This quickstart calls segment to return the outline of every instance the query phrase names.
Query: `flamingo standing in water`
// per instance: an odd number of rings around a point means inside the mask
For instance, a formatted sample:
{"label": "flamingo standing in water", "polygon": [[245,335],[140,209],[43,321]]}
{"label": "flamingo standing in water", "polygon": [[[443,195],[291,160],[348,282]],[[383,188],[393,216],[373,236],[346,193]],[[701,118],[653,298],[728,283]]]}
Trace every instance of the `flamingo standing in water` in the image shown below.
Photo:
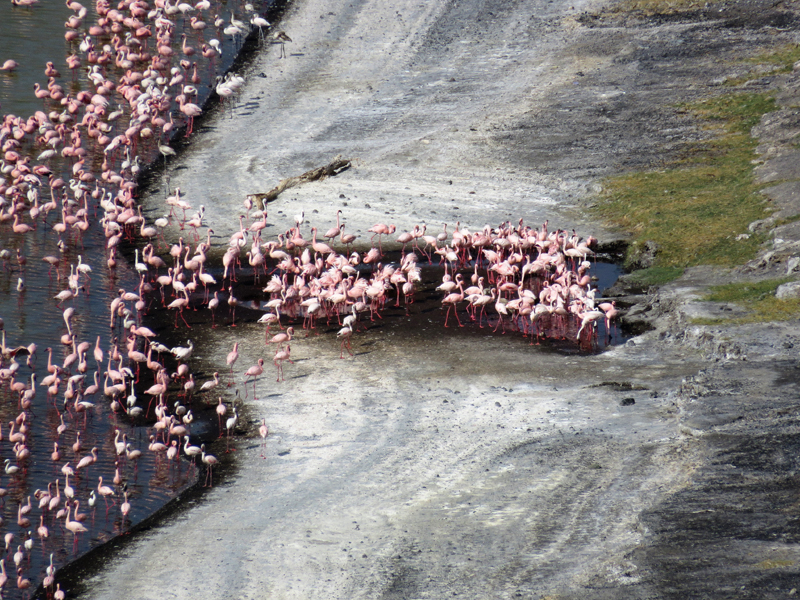
{"label": "flamingo standing in water", "polygon": [[97,493],[105,499],[107,509],[109,508],[107,500],[108,496],[112,496],[112,498],[115,494],[114,490],[108,486],[103,485],[103,480],[102,476],[99,476],[99,482],[97,488]]}
{"label": "flamingo standing in water", "polygon": [[323,236],[329,240],[330,240],[340,235],[341,231],[340,218],[342,212],[340,208],[337,212],[337,222],[336,226],[328,230]]}
{"label": "flamingo standing in water", "polygon": [[463,327],[463,325],[458,317],[456,304],[464,300],[463,282],[459,280],[458,285],[460,292],[453,292],[449,294],[442,300],[442,304],[448,306],[447,310],[445,324],[444,326],[447,327],[447,321],[452,308],[460,327]]}
{"label": "flamingo standing in water", "polygon": [[376,234],[379,238],[379,251],[383,255],[381,242],[383,235],[389,235],[395,232],[396,228],[395,225],[388,225],[380,223],[375,225],[368,229],[368,232],[373,233],[373,235],[370,240],[372,242]]}
{"label": "flamingo standing in water", "polygon": [[70,515],[72,507],[68,505],[67,510],[66,519],[64,524],[65,528],[72,532],[74,536],[74,549],[78,548],[77,547],[77,535],[80,533],[84,533],[89,530],[78,521],[74,521],[70,519]]}

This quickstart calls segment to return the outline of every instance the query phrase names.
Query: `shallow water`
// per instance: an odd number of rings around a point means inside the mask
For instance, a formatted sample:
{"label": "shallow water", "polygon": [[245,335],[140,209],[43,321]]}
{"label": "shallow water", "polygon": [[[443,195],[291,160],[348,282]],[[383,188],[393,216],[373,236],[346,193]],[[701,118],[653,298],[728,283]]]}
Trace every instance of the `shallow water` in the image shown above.
{"label": "shallow water", "polygon": [[[123,532],[150,515],[196,479],[196,469],[186,461],[169,462],[147,450],[150,430],[144,418],[134,419],[121,412],[115,414],[103,393],[105,365],[96,364],[90,347],[85,368],[86,386],[92,383],[96,373],[101,390],[94,396],[83,399],[95,405],[80,413],[65,398],[65,384],[53,398],[40,383],[25,416],[27,458],[18,460],[8,436],[9,423],[22,414],[18,392],[12,391],[8,380],[0,386],[0,461],[9,460],[9,468],[18,467],[16,474],[0,473],[0,486],[7,491],[0,507],[0,535],[7,536],[4,566],[11,580],[2,592],[5,598],[19,598],[13,555],[26,537],[35,540],[19,566],[34,587],[41,583],[51,554],[56,568]],[[107,267],[106,237],[98,221],[102,215],[95,196],[87,207],[89,228],[84,232],[72,227],[59,238],[52,228],[60,220],[59,209],[52,212],[29,233],[14,233],[9,222],[0,225],[0,249],[9,253],[0,266],[0,315],[4,323],[5,345],[9,348],[37,344],[38,350],[29,366],[26,355],[20,352],[14,381],[28,383],[33,372],[40,382],[47,375],[48,347],[53,348],[52,363],[61,365],[72,349],[61,340],[68,333],[62,310],[74,307],[71,330],[76,342],[89,342],[93,348],[98,337],[107,358],[114,339],[125,340],[120,318],[111,328],[108,306],[119,290],[136,291],[140,279],[128,261],[134,249],[123,241],[115,270]],[[62,2],[43,1],[31,7],[16,7],[7,2],[0,3],[0,64],[11,58],[20,64],[14,72],[0,72],[0,105],[2,113],[27,117],[37,111],[64,111],[56,101],[36,99],[33,92],[34,83],[46,84],[45,63],[52,60],[66,94],[88,88],[85,68],[72,73],[67,69],[66,56],[77,51],[77,42],[66,42],[64,22],[73,14]],[[199,104],[210,92],[214,75],[231,65],[240,44],[213,27],[201,32],[188,29],[190,44],[198,47],[213,36],[222,41],[223,54],[212,63],[195,55],[201,77]],[[75,537],[54,514],[64,506],[64,477],[61,468],[67,461],[72,468],[96,446],[98,461],[69,479],[88,531]],[[90,275],[80,277],[82,288],[76,298],[59,305],[54,296],[67,288],[67,278],[79,262],[92,268]],[[117,457],[114,442],[117,429],[143,455],[137,462]],[[58,479],[61,501],[51,510],[40,510],[34,494],[38,490],[54,490]],[[88,506],[89,495],[101,478],[116,490],[112,503],[99,498],[94,508]],[[211,12],[229,17],[232,10],[242,16],[244,2],[217,2]],[[55,156],[48,165],[67,180],[72,176],[72,161]],[[205,440],[216,438],[216,425],[197,423],[192,431],[194,444],[199,433]],[[152,375],[144,372],[134,391],[140,406],[148,406],[143,390],[151,384]],[[35,158],[45,147],[25,141],[18,152]],[[18,507],[31,498],[30,524],[18,520]],[[86,3],[88,13],[79,31],[84,32],[96,19],[93,4]],[[147,322],[169,346],[171,329]],[[152,146],[139,149],[143,166],[157,154]],[[90,152],[86,162],[96,169],[104,155]],[[131,508],[126,517],[121,512],[123,490],[127,492]],[[58,269],[50,269],[43,256],[60,258]],[[40,189],[41,203],[51,198],[46,183]],[[36,532],[41,522],[50,530],[44,540]],[[189,400],[169,394],[170,405],[178,399],[192,408]],[[176,23],[179,32],[189,24],[178,16]],[[53,461],[54,442],[59,444],[61,456]],[[121,485],[112,484],[118,466]],[[176,362],[166,359],[166,366],[174,371]],[[81,449],[72,450],[80,433]],[[123,115],[118,127],[127,126]],[[23,222],[33,223],[23,212]],[[62,417],[65,430],[59,434]]]}

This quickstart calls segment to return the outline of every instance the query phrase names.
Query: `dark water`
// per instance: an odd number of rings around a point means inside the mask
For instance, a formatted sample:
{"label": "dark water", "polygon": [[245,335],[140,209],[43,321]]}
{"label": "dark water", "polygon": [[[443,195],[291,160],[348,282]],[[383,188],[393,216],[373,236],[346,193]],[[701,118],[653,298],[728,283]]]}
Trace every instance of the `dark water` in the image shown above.
{"label": "dark water", "polygon": [[[14,474],[0,471],[0,486],[7,491],[0,502],[0,536],[12,536],[2,560],[9,579],[1,593],[4,598],[20,598],[14,554],[22,546],[21,575],[35,587],[43,581],[51,553],[56,568],[123,532],[157,510],[193,481],[198,471],[185,460],[171,462],[148,450],[151,419],[131,418],[123,412],[115,413],[103,392],[104,376],[109,363],[96,364],[92,352],[98,336],[107,361],[116,338],[124,355],[125,351],[121,317],[111,328],[109,306],[120,288],[135,293],[140,280],[127,256],[133,251],[127,239],[122,241],[114,270],[107,266],[106,236],[99,222],[103,215],[97,197],[86,196],[87,230],[72,226],[61,236],[52,229],[61,219],[60,208],[34,220],[22,210],[22,222],[36,225],[29,233],[14,233],[10,220],[0,224],[0,263],[0,315],[4,323],[5,344],[8,349],[35,344],[39,349],[28,365],[26,352],[4,360],[1,368],[17,368],[13,379],[0,381],[0,467],[7,458]],[[73,73],[67,67],[66,56],[80,52],[77,44],[97,17],[94,3],[85,2],[87,13],[77,30],[82,36],[72,43],[65,40],[65,21],[74,14],[62,1],[44,0],[30,7],[16,7],[7,2],[0,3],[0,64],[11,58],[20,64],[14,72],[0,72],[0,113],[29,117],[39,110],[64,112],[58,101],[36,99],[33,83],[46,84],[45,65],[50,60],[61,75],[56,79],[68,95],[88,88],[85,54],[82,68]],[[175,59],[190,58],[201,77],[199,103],[209,94],[214,77],[230,65],[242,40],[235,41],[213,25],[214,15],[220,15],[228,26],[232,10],[243,21],[250,20],[242,1],[221,1],[200,14],[209,26],[201,32],[189,28],[189,17],[173,16],[178,34],[174,36]],[[80,413],[65,396],[67,374],[54,397],[38,382],[28,410],[22,410],[19,393],[11,389],[12,382],[29,383],[34,372],[39,382],[48,375],[46,347],[52,348],[52,364],[62,365],[73,348],[61,342],[68,332],[62,311],[68,307],[75,309],[70,324],[75,343],[89,342],[84,387],[92,384],[96,373],[101,390],[85,400],[95,405]],[[64,463],[73,467],[96,446],[98,461],[79,472],[69,482],[87,518],[83,523],[88,531],[75,536],[64,528],[65,519],[56,517],[57,510],[64,507]],[[28,456],[19,460],[8,437],[10,423],[23,415]],[[61,304],[53,297],[68,287],[67,280],[80,263],[91,267],[91,273],[80,276],[78,296]],[[34,493],[50,488],[54,494],[57,479],[62,499],[52,510],[40,509]],[[99,498],[93,509],[87,503],[100,478],[115,490],[114,505]],[[116,454],[114,442],[117,429],[142,456],[135,461]],[[57,156],[46,162],[54,173],[70,181],[74,160]],[[200,56],[199,48],[213,38],[220,40],[223,54],[212,61]],[[34,159],[47,147],[27,137],[16,151]],[[142,409],[148,406],[143,390],[154,382],[148,371],[133,390]],[[193,57],[183,57],[180,52],[180,32],[186,30],[189,44],[199,49]],[[139,148],[143,166],[158,156],[154,142]],[[104,153],[89,147],[86,164],[97,170]],[[131,311],[137,325],[146,324],[161,332],[152,316]],[[30,524],[18,519],[18,508],[31,498]],[[181,400],[200,415],[203,410],[186,399],[170,393],[168,404]],[[39,203],[51,200],[47,183],[39,187]],[[121,511],[123,491],[127,491],[131,509],[125,517]],[[42,257],[58,257],[59,267],[51,270]],[[111,35],[94,39],[97,47],[112,43]],[[121,74],[110,65],[105,71],[110,80]],[[36,531],[42,522],[50,533],[42,539]],[[116,124],[119,131],[128,126],[127,113]],[[161,357],[170,371],[176,368],[174,359]],[[53,461],[54,442],[59,445],[61,456]],[[194,423],[194,435],[209,428]],[[26,538],[34,539],[30,551],[23,547]],[[0,201],[7,213],[10,195]],[[73,451],[79,433],[83,448]],[[118,468],[121,484],[112,483]],[[126,108],[117,98],[113,107]],[[13,176],[4,169],[6,184]],[[78,374],[77,362],[68,374]],[[122,403],[131,392],[129,388],[122,396]],[[257,10],[267,3],[254,3]]]}
{"label": "dark water", "polygon": [[[510,345],[523,344],[532,346],[531,352],[550,351],[566,354],[591,354],[601,352],[611,346],[623,344],[633,336],[616,322],[608,330],[603,319],[597,322],[594,336],[582,335],[580,341],[576,337],[579,324],[573,319],[562,334],[554,330],[555,320],[543,319],[538,331],[534,330],[527,317],[508,318],[500,322],[496,311],[489,306],[482,316],[477,310],[474,319],[465,308],[466,302],[459,306],[458,317],[463,327],[459,327],[454,313],[450,315],[447,329],[443,328],[448,318],[442,304],[442,292],[435,289],[442,281],[444,269],[437,265],[427,265],[423,259],[421,270],[422,281],[418,284],[412,304],[396,303],[396,297],[393,293],[381,313],[382,318],[371,321],[367,313],[360,318],[360,327],[367,329],[382,327],[399,328],[406,338],[415,335],[421,339],[432,336],[443,335],[481,338],[489,336],[503,336]],[[624,272],[620,264],[599,260],[592,264],[591,271],[593,277],[592,288],[597,289],[597,304],[603,302],[602,292],[612,286]],[[395,253],[388,253],[386,257],[388,263],[399,267]],[[469,268],[459,271],[468,282],[473,270]],[[301,321],[296,321],[295,327],[301,326]]]}

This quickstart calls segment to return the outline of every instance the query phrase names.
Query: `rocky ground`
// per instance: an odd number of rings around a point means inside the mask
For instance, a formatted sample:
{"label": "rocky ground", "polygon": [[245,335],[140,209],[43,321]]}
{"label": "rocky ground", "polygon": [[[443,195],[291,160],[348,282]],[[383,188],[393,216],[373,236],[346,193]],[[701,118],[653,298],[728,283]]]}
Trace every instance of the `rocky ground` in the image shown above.
{"label": "rocky ground", "polygon": [[[628,322],[652,328],[599,355],[542,350],[519,336],[468,329],[445,333],[436,301],[410,319],[398,314],[356,336],[354,359],[338,360],[339,344],[330,334],[296,340],[283,384],[262,380],[243,402],[250,431],[265,416],[272,430],[263,457],[258,437],[238,436],[232,475],[189,508],[173,512],[111,550],[73,567],[71,591],[85,598],[689,598],[784,598],[800,588],[797,381],[800,328],[797,323],[704,327],[691,325],[691,317],[733,312],[735,308],[697,300],[707,284],[782,274],[797,267],[800,227],[768,220],[752,227],[773,232],[759,259],[735,271],[697,268],[667,287],[628,299]],[[355,165],[337,176],[288,190],[270,205],[271,236],[286,229],[297,211],[324,229],[341,207],[354,234],[383,219],[404,228],[459,220],[473,227],[519,217],[573,228],[611,242],[616,235],[590,222],[582,209],[604,174],[662,165],[686,143],[711,135],[675,110],[675,102],[705,97],[750,68],[737,60],[797,39],[794,3],[716,3],[692,12],[656,16],[620,11],[600,2],[403,2],[298,0],[289,6],[279,26],[294,38],[282,60],[275,45],[256,57],[236,109],[222,108],[201,124],[201,132],[171,166],[171,179],[193,203],[206,205],[208,221],[223,241],[236,229],[244,197],[343,155]],[[778,90],[781,107],[753,130],[761,143],[758,173],[778,219],[800,214],[796,156],[798,74],[793,73],[753,79],[750,88]],[[245,366],[265,356],[261,327],[245,322],[236,327],[192,333],[199,348],[194,367],[220,371],[235,334]],[[164,210],[161,189],[147,201],[155,212]]]}

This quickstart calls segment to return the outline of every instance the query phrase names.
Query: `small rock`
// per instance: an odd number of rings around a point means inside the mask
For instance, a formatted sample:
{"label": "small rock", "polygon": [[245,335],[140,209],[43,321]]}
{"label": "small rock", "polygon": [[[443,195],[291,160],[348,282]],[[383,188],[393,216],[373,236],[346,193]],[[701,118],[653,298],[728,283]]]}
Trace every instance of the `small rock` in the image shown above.
{"label": "small rock", "polygon": [[633,270],[649,268],[654,264],[656,256],[659,250],[658,245],[654,242],[649,240],[642,243],[634,242],[629,246],[627,260],[627,267]]}
{"label": "small rock", "polygon": [[748,225],[748,230],[752,233],[763,232],[775,225],[775,217],[769,217],[761,220],[756,220]]}
{"label": "small rock", "polygon": [[775,294],[777,299],[783,300],[800,298],[800,281],[792,281],[778,286]]}
{"label": "small rock", "polygon": [[626,397],[628,398],[624,398],[620,401],[620,405],[624,407],[625,406],[630,406],[635,404],[635,399],[632,397]]}
{"label": "small rock", "polygon": [[787,275],[791,274],[795,270],[800,266],[800,257],[790,257],[787,262]]}

